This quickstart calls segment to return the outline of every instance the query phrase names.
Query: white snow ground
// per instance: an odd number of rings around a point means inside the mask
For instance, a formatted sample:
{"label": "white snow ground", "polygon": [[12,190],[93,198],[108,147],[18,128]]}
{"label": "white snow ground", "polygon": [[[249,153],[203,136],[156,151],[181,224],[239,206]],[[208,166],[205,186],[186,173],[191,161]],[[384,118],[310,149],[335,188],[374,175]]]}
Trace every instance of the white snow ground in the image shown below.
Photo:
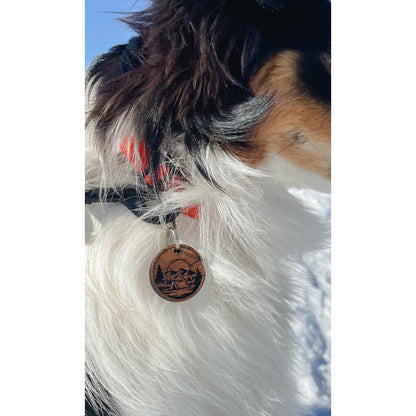
{"label": "white snow ground", "polygon": [[[303,360],[303,365],[301,369],[301,382],[304,392],[304,402],[310,410],[307,416],[330,416],[331,398],[330,361],[331,355],[331,274],[330,265],[331,261],[330,248],[330,241],[328,241],[328,247],[318,252],[303,257],[301,264],[308,278],[305,284],[305,290],[304,301],[300,311],[301,319],[296,329],[302,347],[301,352]],[[303,189],[292,189],[291,193],[300,199],[306,205],[310,207],[330,226],[331,216],[331,199],[330,195]]]}

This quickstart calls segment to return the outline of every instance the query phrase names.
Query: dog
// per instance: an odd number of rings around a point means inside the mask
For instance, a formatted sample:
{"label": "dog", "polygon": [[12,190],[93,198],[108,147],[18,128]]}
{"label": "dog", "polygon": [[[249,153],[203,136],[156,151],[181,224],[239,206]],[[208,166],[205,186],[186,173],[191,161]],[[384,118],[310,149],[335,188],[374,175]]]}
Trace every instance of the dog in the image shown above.
{"label": "dog", "polygon": [[[303,413],[296,370],[298,359],[294,326],[302,290],[302,275],[298,260],[302,255],[323,248],[326,225],[287,190],[293,187],[304,187],[329,192],[331,168],[330,133],[331,108],[330,51],[330,2],[325,0],[154,0],[149,8],[121,19],[139,34],[124,45],[116,46],[93,62],[87,73],[86,224],[86,407],[87,415],[148,416],[266,415],[295,416]],[[182,253],[189,257],[171,260]]]}

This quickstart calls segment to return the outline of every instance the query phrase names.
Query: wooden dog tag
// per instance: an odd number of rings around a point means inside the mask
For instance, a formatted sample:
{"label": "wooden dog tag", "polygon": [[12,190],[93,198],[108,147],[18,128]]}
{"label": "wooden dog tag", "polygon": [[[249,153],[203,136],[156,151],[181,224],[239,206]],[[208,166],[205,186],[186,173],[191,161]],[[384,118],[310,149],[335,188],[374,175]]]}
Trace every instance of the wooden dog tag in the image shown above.
{"label": "wooden dog tag", "polygon": [[205,270],[200,256],[198,252],[190,246],[182,244],[177,245],[173,244],[162,250],[155,258],[152,263],[150,270],[150,280],[153,288],[158,295],[167,300],[176,302],[188,300],[196,294],[201,288],[205,279]]}

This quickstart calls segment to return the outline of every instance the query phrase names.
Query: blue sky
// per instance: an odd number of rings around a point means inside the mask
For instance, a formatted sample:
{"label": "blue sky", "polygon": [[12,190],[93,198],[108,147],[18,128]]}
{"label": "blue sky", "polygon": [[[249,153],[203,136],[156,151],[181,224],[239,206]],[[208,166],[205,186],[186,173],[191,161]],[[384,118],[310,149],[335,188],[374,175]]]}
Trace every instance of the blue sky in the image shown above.
{"label": "blue sky", "polygon": [[123,16],[119,13],[127,12],[131,10],[141,10],[151,3],[147,0],[85,0],[85,63],[87,67],[94,57],[105,52],[111,47],[118,44],[126,42],[134,33],[128,29],[125,25],[118,21],[117,18]]}

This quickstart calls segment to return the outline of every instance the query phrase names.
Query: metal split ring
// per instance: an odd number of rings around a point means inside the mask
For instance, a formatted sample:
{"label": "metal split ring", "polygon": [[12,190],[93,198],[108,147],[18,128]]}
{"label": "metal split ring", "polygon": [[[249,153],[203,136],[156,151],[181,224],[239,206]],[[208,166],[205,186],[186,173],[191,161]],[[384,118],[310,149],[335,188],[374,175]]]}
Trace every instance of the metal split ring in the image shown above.
{"label": "metal split ring", "polygon": [[[167,226],[167,241],[168,245],[169,245],[174,243],[176,246],[175,250],[178,251],[180,251],[180,245],[178,236],[176,232],[176,229],[174,221],[172,224]],[[171,240],[173,237],[173,241],[171,244]]]}

